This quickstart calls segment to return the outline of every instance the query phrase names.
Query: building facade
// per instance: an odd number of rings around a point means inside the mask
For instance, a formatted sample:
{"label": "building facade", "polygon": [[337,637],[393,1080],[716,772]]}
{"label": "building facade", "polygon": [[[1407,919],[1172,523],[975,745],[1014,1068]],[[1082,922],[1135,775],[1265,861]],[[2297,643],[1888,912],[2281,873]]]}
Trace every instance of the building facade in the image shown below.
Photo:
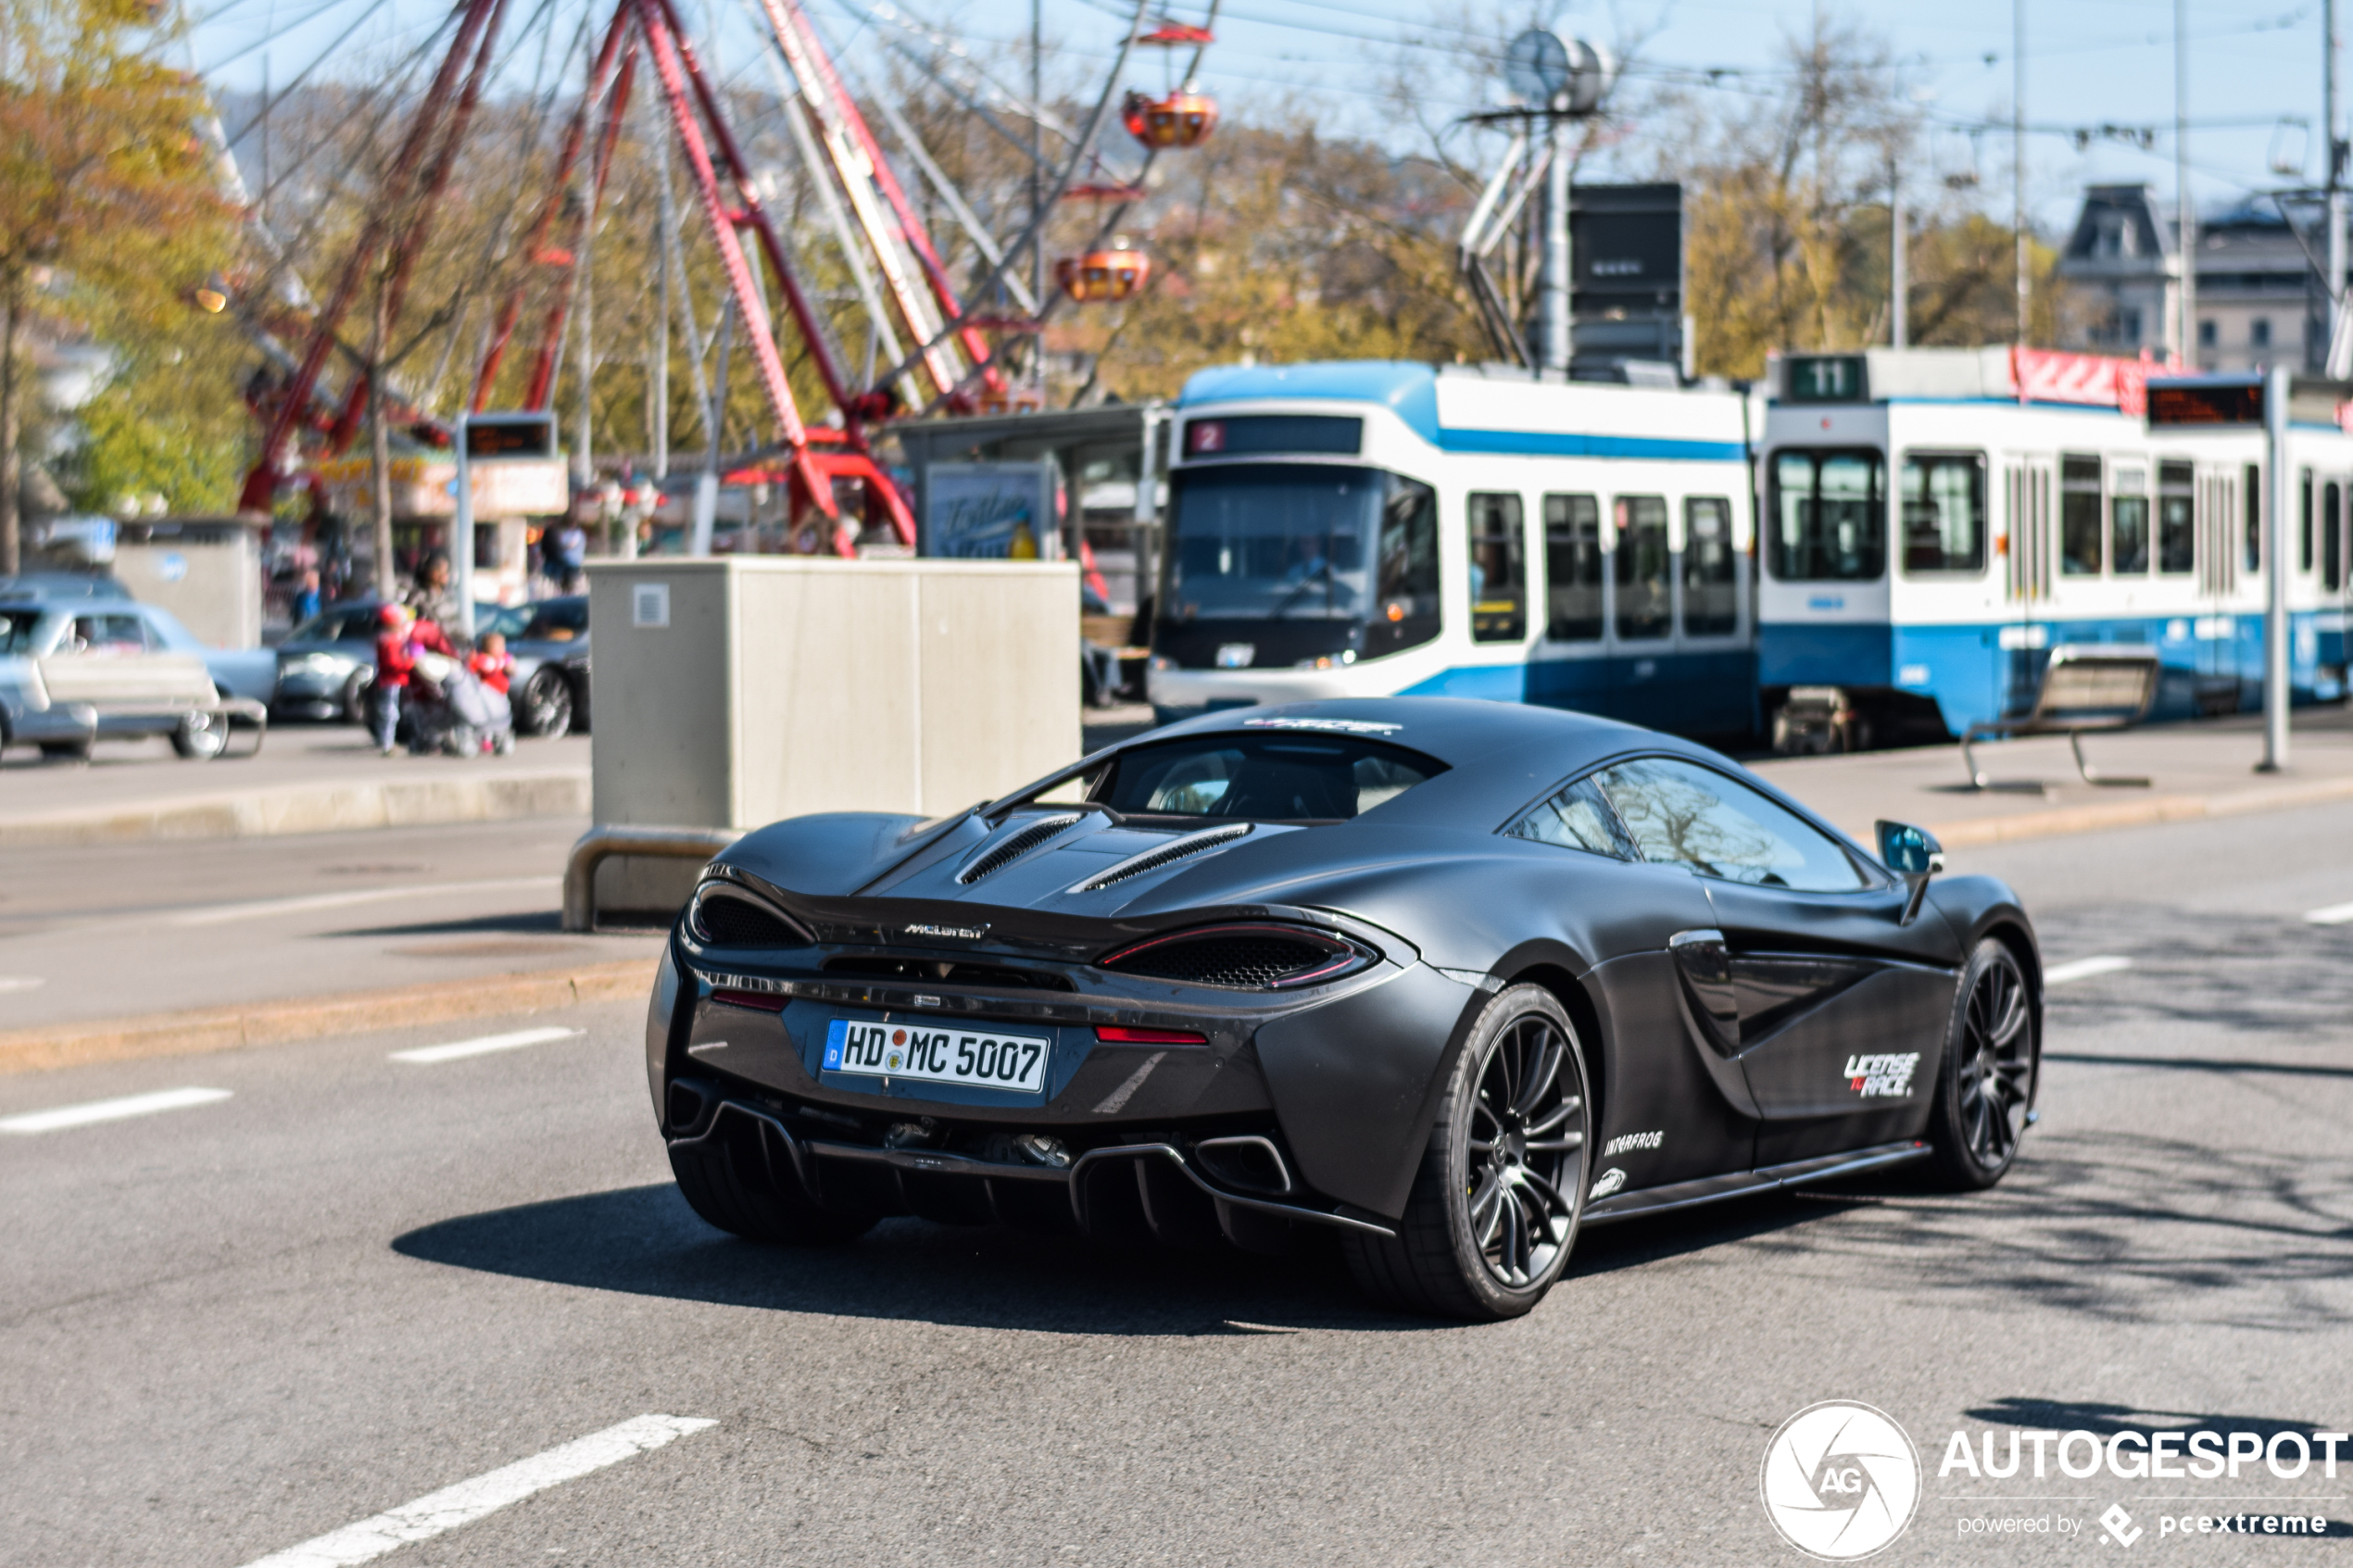
{"label": "building facade", "polygon": [[2057,268],[2059,275],[2095,300],[2084,340],[2061,346],[2127,356],[2145,351],[2159,359],[2177,352],[2202,371],[2248,370],[2282,362],[2316,372],[2326,358],[2328,313],[2319,269],[2313,264],[2325,246],[2319,224],[2292,227],[2274,207],[2252,203],[2202,218],[2196,235],[2196,341],[2185,348],[2179,341],[2181,265],[2175,208],[2156,201],[2145,184],[2089,186]]}

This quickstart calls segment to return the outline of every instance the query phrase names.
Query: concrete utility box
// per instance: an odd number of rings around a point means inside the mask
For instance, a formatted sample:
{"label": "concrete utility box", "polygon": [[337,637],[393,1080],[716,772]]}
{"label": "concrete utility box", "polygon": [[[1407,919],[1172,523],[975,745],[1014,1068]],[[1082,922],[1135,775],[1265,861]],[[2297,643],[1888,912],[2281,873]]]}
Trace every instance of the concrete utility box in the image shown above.
{"label": "concrete utility box", "polygon": [[113,554],[112,571],[135,598],[170,610],[197,638],[218,648],[251,648],[259,646],[264,605],[258,526],[230,519],[124,525]]}
{"label": "concrete utility box", "polygon": [[[1079,591],[1075,563],[731,557],[595,562],[588,567],[593,661],[593,816],[598,826],[753,828],[787,816],[845,809],[943,814],[999,795],[1080,756]],[[674,909],[692,885],[692,863],[617,858],[598,872],[597,905],[609,909]]]}

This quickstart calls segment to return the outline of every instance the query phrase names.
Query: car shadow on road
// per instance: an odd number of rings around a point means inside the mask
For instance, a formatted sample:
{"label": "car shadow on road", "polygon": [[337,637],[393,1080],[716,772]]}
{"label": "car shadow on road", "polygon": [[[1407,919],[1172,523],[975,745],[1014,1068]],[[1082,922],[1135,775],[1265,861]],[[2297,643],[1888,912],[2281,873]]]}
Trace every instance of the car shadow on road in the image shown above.
{"label": "car shadow on road", "polygon": [[[542,1201],[443,1221],[399,1236],[391,1245],[400,1255],[446,1265],[587,1288],[761,1309],[1079,1334],[1222,1336],[1315,1329],[1366,1332],[1437,1331],[1463,1325],[1383,1311],[1357,1294],[1333,1239],[1317,1234],[1288,1257],[1107,1246],[998,1227],[951,1227],[917,1220],[887,1220],[854,1244],[796,1249],[750,1244],[716,1233],[693,1214],[671,1183]],[[1629,1268],[1797,1226],[1841,1212],[1849,1203],[1811,1195],[1775,1195],[1692,1214],[1596,1229],[1579,1237],[1571,1277]]]}
{"label": "car shadow on road", "polygon": [[997,1227],[950,1227],[916,1220],[887,1220],[853,1244],[807,1248],[760,1246],[723,1236],[698,1219],[669,1183],[538,1202],[444,1221],[400,1236],[392,1247],[405,1256],[453,1266],[583,1287],[760,1309],[1076,1334],[1212,1336],[1320,1329],[1390,1331],[1457,1326],[1379,1312],[1356,1296],[1335,1248],[1318,1246],[1286,1258],[1110,1247]]}

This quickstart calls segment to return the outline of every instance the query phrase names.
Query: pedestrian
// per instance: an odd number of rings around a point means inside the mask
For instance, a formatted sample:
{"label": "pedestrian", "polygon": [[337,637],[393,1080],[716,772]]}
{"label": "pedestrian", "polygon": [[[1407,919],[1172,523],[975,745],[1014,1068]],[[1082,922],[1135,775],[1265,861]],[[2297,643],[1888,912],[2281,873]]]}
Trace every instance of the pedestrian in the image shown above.
{"label": "pedestrian", "polygon": [[553,554],[553,573],[561,591],[568,594],[577,592],[584,577],[586,537],[585,529],[574,520],[568,518],[556,534]]}
{"label": "pedestrian", "polygon": [[432,622],[443,628],[459,626],[459,609],[452,585],[452,570],[447,555],[436,551],[427,556],[419,565],[412,586],[404,596],[404,601],[420,621]]}
{"label": "pedestrian", "polygon": [[410,642],[410,614],[405,606],[388,603],[381,608],[379,617],[382,628],[376,639],[376,671],[369,694],[372,734],[381,755],[393,754],[402,704],[415,662]]}
{"label": "pedestrian", "polygon": [[291,608],[291,619],[294,625],[302,626],[320,613],[321,599],[321,579],[318,570],[310,567],[303,571]]}
{"label": "pedestrian", "polygon": [[503,694],[509,693],[514,660],[507,649],[503,633],[493,631],[485,633],[481,637],[475,650],[467,659],[467,666],[488,689]]}

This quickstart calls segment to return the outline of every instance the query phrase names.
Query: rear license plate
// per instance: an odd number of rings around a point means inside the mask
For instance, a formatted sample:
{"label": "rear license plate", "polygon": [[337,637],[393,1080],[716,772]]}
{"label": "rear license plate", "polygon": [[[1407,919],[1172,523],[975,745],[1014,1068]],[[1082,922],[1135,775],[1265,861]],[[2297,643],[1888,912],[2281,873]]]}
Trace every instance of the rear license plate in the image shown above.
{"label": "rear license plate", "polygon": [[920,1026],[902,1022],[884,1023],[835,1019],[829,1024],[824,1060],[824,1070],[1035,1093],[1042,1092],[1051,1052],[1051,1039],[957,1026]]}

